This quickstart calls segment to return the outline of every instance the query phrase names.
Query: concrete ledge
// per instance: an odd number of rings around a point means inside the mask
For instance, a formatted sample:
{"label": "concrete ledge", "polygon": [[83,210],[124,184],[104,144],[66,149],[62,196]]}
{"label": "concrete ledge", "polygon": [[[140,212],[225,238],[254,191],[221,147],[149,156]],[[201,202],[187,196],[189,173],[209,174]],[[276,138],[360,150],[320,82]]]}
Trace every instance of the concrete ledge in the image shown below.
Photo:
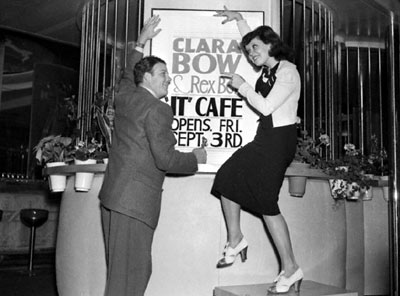
{"label": "concrete ledge", "polygon": [[[295,292],[293,288],[285,295],[292,296],[320,296],[324,295],[337,296],[358,296],[358,293],[349,291],[333,286],[323,284],[312,281],[306,280],[302,282],[299,294]],[[268,288],[273,285],[272,283],[270,284],[241,285],[235,286],[216,287],[214,291],[214,296],[266,296]]]}

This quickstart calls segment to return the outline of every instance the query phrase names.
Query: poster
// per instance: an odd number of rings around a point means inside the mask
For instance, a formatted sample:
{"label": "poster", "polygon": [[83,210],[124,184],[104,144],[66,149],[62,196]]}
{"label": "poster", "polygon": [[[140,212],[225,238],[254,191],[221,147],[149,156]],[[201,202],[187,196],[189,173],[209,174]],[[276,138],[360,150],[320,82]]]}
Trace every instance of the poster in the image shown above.
{"label": "poster", "polygon": [[[235,151],[253,139],[256,131],[258,117],[241,97],[227,85],[229,80],[223,77],[223,73],[237,73],[244,77],[251,85],[255,84],[258,74],[249,63],[240,47],[241,37],[235,21],[222,25],[222,17],[214,17],[215,11],[167,9],[159,9],[153,8],[151,14],[160,16],[161,20],[160,27],[162,31],[150,42],[150,54],[155,55],[166,61],[171,79],[168,96],[162,100],[171,106],[174,116],[172,128],[177,141],[176,149],[186,152],[201,145],[203,137],[207,139],[208,169],[212,166],[215,170]],[[264,12],[241,12],[252,29],[263,24]],[[206,166],[199,166],[201,171]]]}

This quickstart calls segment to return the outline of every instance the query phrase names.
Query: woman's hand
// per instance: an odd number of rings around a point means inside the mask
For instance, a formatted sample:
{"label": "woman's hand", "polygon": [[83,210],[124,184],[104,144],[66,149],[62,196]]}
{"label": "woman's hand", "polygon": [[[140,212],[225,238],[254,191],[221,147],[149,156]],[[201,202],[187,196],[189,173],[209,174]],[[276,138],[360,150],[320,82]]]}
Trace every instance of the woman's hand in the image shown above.
{"label": "woman's hand", "polygon": [[215,15],[213,16],[220,17],[225,17],[227,18],[222,21],[222,24],[235,20],[238,21],[243,19],[242,15],[238,12],[234,11],[230,11],[226,6],[224,6],[224,10],[217,10]]}
{"label": "woman's hand", "polygon": [[156,29],[161,20],[159,16],[155,15],[148,19],[144,24],[137,42],[142,44],[145,45],[148,40],[150,40],[158,34],[161,30],[162,29]]}
{"label": "woman's hand", "polygon": [[242,76],[241,76],[237,74],[231,74],[227,73],[220,76],[223,78],[230,79],[230,82],[228,82],[228,86],[230,86],[235,89],[238,90],[240,87],[245,81]]}

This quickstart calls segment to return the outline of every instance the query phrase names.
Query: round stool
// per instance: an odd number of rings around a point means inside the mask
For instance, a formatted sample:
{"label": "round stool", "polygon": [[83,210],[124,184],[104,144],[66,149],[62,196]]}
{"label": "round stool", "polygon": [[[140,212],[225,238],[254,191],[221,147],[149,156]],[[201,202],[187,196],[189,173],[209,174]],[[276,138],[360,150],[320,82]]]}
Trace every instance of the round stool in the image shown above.
{"label": "round stool", "polygon": [[36,232],[36,228],[41,226],[47,221],[49,212],[47,210],[39,209],[22,209],[20,212],[20,218],[23,224],[30,228],[30,234],[29,257],[29,262],[28,266],[29,276],[33,276],[33,261],[35,241]]}

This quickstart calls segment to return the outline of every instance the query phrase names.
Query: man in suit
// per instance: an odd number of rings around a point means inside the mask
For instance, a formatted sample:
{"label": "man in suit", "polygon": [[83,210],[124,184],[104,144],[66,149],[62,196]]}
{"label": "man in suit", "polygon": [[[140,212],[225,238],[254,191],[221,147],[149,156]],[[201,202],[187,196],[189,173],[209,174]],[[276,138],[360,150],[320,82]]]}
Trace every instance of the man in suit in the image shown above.
{"label": "man in suit", "polygon": [[144,44],[159,33],[160,29],[156,29],[160,21],[159,16],[153,16],[144,26],[134,49],[129,55],[129,61],[120,84],[120,89],[115,98],[115,126],[108,164],[100,194],[103,227],[106,249],[107,273],[106,296],[143,296],[151,274],[151,248],[155,229],[157,225],[160,211],[162,187],[166,172],[191,174],[197,171],[199,163],[206,163],[206,153],[204,148],[195,148],[191,153],[185,153],[175,150],[176,141],[171,128],[173,117],[172,108],[159,100],[167,95],[170,79],[165,62],[157,57],[151,56],[142,58]]}

